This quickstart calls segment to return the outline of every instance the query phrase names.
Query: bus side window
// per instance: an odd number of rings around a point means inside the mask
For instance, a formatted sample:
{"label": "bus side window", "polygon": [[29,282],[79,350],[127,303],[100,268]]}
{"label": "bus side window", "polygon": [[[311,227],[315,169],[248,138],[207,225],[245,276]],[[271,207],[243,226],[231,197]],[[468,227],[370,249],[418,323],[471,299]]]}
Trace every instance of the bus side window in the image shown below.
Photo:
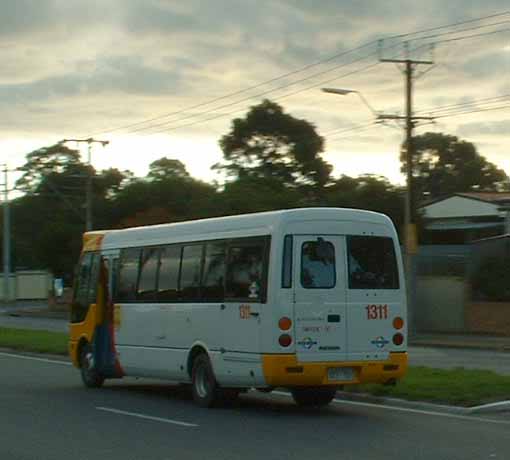
{"label": "bus side window", "polygon": [[95,253],[92,258],[92,262],[90,274],[90,279],[88,293],[88,304],[95,304],[97,300],[97,288],[99,275],[101,256],[99,253]]}
{"label": "bus side window", "polygon": [[161,252],[159,265],[157,300],[165,302],[173,302],[178,300],[178,287],[182,248],[178,245],[172,245],[170,246],[165,246]]}
{"label": "bus side window", "polygon": [[119,272],[117,295],[117,300],[121,302],[130,301],[136,301],[136,294],[138,275],[139,262],[141,250],[138,248],[129,248],[121,250]]}
{"label": "bus side window", "polygon": [[159,263],[159,248],[143,248],[140,264],[140,271],[137,294],[137,300],[145,301],[148,300],[155,300],[156,290],[157,271]]}
{"label": "bus side window", "polygon": [[265,240],[260,239],[249,241],[235,241],[230,244],[228,255],[227,273],[226,280],[226,297],[234,299],[241,299],[254,302],[264,302],[267,271],[265,268]]}
{"label": "bus side window", "polygon": [[117,298],[118,279],[119,265],[119,259],[120,258],[116,257],[112,260],[111,266],[110,289],[110,296],[112,301],[115,301]]}
{"label": "bus side window", "polygon": [[85,253],[80,260],[76,277],[75,286],[74,297],[71,310],[71,323],[83,322],[87,313],[89,304],[88,299],[88,295],[92,262],[92,253]]}
{"label": "bus side window", "polygon": [[186,301],[190,301],[199,300],[200,296],[201,272],[202,262],[203,244],[193,244],[195,245],[183,246],[180,279],[180,299]]}
{"label": "bus side window", "polygon": [[202,300],[206,302],[223,301],[225,292],[225,288],[226,250],[226,242],[212,242],[206,244],[206,248],[204,266],[204,271],[202,285]]}
{"label": "bus side window", "polygon": [[292,261],[293,239],[292,235],[286,235],[284,238],[283,256],[282,263],[282,288],[292,288]]}

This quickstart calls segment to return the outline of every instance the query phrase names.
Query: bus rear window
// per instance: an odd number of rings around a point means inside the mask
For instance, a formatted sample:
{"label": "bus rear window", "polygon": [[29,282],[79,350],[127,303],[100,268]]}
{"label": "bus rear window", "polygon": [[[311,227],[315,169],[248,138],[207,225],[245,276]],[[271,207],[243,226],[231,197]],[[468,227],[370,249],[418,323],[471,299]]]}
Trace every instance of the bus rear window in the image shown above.
{"label": "bus rear window", "polygon": [[366,236],[347,236],[347,242],[349,277],[349,289],[399,289],[398,271],[393,240],[388,237]]}

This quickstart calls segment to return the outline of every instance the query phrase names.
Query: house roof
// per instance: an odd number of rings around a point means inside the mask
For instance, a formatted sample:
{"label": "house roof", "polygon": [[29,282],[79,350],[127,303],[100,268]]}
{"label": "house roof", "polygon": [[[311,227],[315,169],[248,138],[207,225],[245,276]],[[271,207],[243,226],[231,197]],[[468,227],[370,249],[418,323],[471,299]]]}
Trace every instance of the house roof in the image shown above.
{"label": "house roof", "polygon": [[480,200],[493,203],[497,203],[501,202],[510,201],[510,192],[466,192],[464,193],[457,193],[456,195]]}
{"label": "house roof", "polygon": [[510,201],[510,192],[465,192],[461,193],[456,193],[437,198],[423,203],[418,207],[423,208],[442,201],[446,200],[455,196],[457,196],[493,204],[502,204]]}

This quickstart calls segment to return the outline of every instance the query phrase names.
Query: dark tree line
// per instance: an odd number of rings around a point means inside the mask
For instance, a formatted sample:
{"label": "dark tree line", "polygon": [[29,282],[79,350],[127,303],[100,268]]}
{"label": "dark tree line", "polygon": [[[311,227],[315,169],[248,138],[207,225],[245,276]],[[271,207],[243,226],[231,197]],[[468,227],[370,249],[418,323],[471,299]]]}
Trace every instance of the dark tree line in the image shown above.
{"label": "dark tree line", "polygon": [[[332,167],[322,159],[324,140],[317,132],[313,124],[286,113],[281,106],[267,100],[250,109],[246,116],[232,121],[230,131],[219,140],[225,159],[213,168],[225,172],[228,178],[224,185],[209,184],[191,177],[180,161],[164,157],[152,163],[146,177],[135,177],[131,172],[112,169],[97,171],[80,161],[79,152],[58,144],[29,153],[16,186],[24,195],[12,201],[13,268],[48,268],[56,275],[70,279],[80,250],[84,221],[85,186],[88,176],[93,176],[93,200],[94,228],[120,228],[201,218],[306,206],[330,206],[366,209],[385,213],[392,218],[396,226],[400,229],[403,215],[403,190],[379,175],[365,175],[355,178],[343,175],[338,178],[332,176]],[[414,173],[417,185],[416,192],[418,199],[474,189],[493,190],[508,190],[508,177],[478,153],[473,144],[442,134],[428,133],[415,138],[416,153]]]}

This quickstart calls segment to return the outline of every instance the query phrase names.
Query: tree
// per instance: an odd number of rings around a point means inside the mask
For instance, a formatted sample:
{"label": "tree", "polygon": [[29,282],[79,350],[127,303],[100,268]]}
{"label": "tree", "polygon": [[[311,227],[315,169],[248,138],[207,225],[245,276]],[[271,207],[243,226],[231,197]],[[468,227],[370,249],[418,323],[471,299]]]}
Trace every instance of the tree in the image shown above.
{"label": "tree", "polygon": [[120,190],[111,202],[110,207],[111,226],[115,227],[120,226],[143,225],[166,222],[173,222],[202,217],[206,217],[212,214],[217,214],[215,203],[216,193],[215,187],[195,179],[190,176],[185,167],[180,161],[166,158],[162,158],[151,163],[148,175],[144,178],[132,180]]}
{"label": "tree", "polygon": [[230,215],[266,211],[289,208],[298,206],[300,198],[303,195],[298,190],[286,188],[278,179],[251,177],[244,177],[227,183],[224,188],[219,194],[218,202],[220,207],[216,209],[221,214]]}
{"label": "tree", "polygon": [[149,167],[149,172],[147,178],[154,181],[172,179],[176,178],[185,179],[189,179],[190,176],[186,169],[184,164],[181,161],[167,158],[168,157],[163,157],[151,163]]}
{"label": "tree", "polygon": [[384,213],[392,219],[398,230],[402,221],[403,213],[403,195],[402,190],[390,183],[385,177],[376,175],[366,174],[355,178],[343,175],[332,184],[326,188],[325,194],[326,204],[329,206],[333,206],[363,209]]}
{"label": "tree", "polygon": [[230,132],[221,138],[220,145],[223,152],[225,163],[213,166],[215,169],[224,170],[230,176],[236,179],[245,177],[269,179],[277,179],[290,188],[302,186],[309,186],[319,190],[329,182],[332,167],[320,157],[324,147],[324,139],[317,134],[314,125],[305,120],[296,118],[284,112],[280,105],[265,99],[261,104],[252,107],[244,118],[238,118],[233,120]]}
{"label": "tree", "polygon": [[[421,201],[426,196],[433,198],[447,194],[476,190],[493,191],[508,190],[510,184],[507,175],[495,165],[487,161],[485,157],[479,154],[474,144],[460,139],[455,136],[429,132],[413,138],[414,152],[413,177],[414,181],[415,199]],[[404,151],[401,155],[403,173],[406,167]]]}
{"label": "tree", "polygon": [[80,160],[80,156],[78,151],[67,147],[61,144],[56,144],[51,146],[38,149],[28,154],[26,158],[27,162],[19,170],[25,173],[17,180],[16,187],[21,191],[27,193],[37,193],[39,187],[44,180],[50,175],[60,174],[74,167],[83,166]]}

